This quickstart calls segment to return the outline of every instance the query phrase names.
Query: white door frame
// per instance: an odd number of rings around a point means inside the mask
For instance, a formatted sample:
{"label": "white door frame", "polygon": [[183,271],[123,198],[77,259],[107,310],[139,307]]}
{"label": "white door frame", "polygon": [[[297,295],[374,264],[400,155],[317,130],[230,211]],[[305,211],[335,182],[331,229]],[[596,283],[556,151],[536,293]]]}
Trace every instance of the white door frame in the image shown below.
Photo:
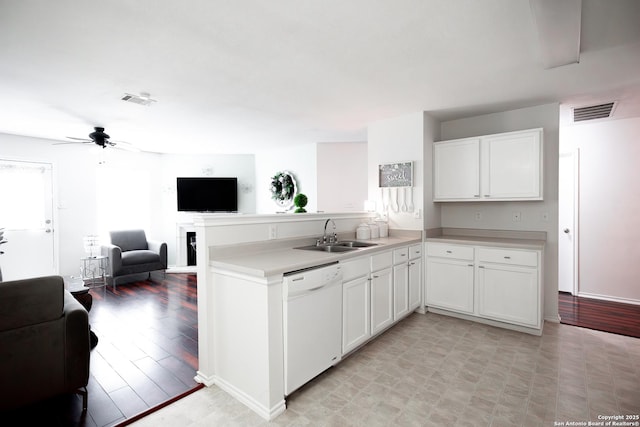
{"label": "white door frame", "polygon": [[[570,292],[576,297],[579,292],[579,175],[579,148],[567,153],[559,153],[559,192],[558,253],[558,286],[560,291]],[[572,283],[566,284],[562,283],[565,278]],[[566,169],[570,166],[571,170]]]}

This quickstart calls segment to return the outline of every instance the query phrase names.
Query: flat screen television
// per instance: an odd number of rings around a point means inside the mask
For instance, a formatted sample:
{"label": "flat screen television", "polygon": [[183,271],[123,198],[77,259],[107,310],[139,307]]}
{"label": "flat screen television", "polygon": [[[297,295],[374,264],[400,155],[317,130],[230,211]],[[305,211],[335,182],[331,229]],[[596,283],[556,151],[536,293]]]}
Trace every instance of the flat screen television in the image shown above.
{"label": "flat screen television", "polygon": [[207,212],[237,212],[238,208],[237,189],[237,178],[233,177],[177,177],[177,205],[178,211]]}

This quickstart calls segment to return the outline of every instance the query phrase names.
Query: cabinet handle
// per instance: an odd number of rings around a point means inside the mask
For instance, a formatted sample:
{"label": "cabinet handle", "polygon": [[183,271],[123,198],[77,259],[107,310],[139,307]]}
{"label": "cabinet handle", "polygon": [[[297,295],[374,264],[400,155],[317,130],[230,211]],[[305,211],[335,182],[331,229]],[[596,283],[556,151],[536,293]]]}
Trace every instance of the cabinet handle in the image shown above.
{"label": "cabinet handle", "polygon": [[[475,265],[472,264],[468,264],[469,267],[473,267]],[[482,268],[481,266],[480,268]]]}
{"label": "cabinet handle", "polygon": [[379,278],[379,276],[374,275],[373,278],[375,279]]}
{"label": "cabinet handle", "polygon": [[451,254],[452,252],[453,251],[447,250],[446,253]]}
{"label": "cabinet handle", "polygon": [[484,197],[490,197],[490,194],[485,194]]}
{"label": "cabinet handle", "polygon": [[415,262],[409,262],[408,265],[410,266],[415,265]]}
{"label": "cabinet handle", "polygon": [[480,196],[480,194],[475,194],[473,197],[479,198]]}
{"label": "cabinet handle", "polygon": [[511,259],[511,257],[509,256],[504,256],[504,259]]}
{"label": "cabinet handle", "polygon": [[478,266],[478,268],[480,268],[484,269],[486,267],[482,266]]}

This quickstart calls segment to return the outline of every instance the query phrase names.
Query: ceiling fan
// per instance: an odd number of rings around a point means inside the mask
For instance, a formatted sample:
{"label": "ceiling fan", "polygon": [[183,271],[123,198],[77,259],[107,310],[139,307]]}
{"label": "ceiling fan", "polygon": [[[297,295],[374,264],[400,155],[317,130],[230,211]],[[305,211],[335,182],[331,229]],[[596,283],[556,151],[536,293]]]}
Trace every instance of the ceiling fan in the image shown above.
{"label": "ceiling fan", "polygon": [[94,132],[92,132],[87,136],[90,138],[80,138],[67,136],[67,138],[75,141],[72,142],[63,142],[52,144],[55,145],[61,145],[77,143],[94,143],[99,146],[103,148],[110,146],[114,147],[121,148],[132,151],[140,151],[133,146],[129,143],[122,141],[115,142],[110,140],[110,136],[104,132],[106,130],[102,127],[94,127]]}

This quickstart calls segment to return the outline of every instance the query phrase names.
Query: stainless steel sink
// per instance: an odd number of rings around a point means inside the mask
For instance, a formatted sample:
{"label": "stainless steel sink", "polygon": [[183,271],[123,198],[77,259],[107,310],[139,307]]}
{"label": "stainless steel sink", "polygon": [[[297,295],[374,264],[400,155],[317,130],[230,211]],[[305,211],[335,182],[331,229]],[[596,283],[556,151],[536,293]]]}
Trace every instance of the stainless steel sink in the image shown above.
{"label": "stainless steel sink", "polygon": [[305,246],[296,248],[294,249],[308,250],[328,252],[347,252],[377,245],[378,244],[358,241],[338,241],[340,242],[326,244]]}
{"label": "stainless steel sink", "polygon": [[294,248],[295,249],[307,250],[327,252],[346,252],[353,251],[358,249],[357,247],[353,247],[345,246],[337,244],[326,244],[324,245],[318,245],[320,246],[313,245]]}
{"label": "stainless steel sink", "polygon": [[372,243],[359,241],[341,241],[334,244],[347,247],[360,248],[364,248],[373,246],[377,246],[377,244],[376,243]]}

